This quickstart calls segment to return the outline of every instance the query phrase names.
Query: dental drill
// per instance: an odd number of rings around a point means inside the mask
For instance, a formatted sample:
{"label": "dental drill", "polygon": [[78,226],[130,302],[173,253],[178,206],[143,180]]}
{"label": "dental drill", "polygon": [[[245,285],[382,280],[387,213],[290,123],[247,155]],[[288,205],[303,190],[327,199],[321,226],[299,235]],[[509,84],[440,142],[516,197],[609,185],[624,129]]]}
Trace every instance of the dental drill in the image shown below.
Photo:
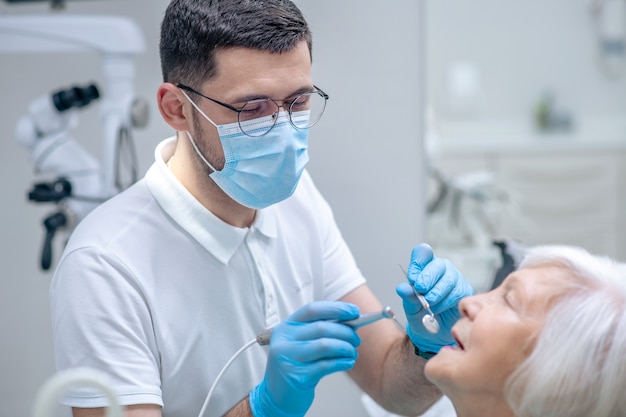
{"label": "dental drill", "polygon": [[[375,322],[383,318],[395,319],[395,315],[389,306],[387,306],[378,312],[366,313],[355,319],[344,321],[340,321],[338,322],[349,326],[355,329],[357,329],[361,327]],[[261,346],[268,345],[270,341],[272,328],[268,328],[259,333],[256,337],[256,342]],[[332,320],[336,323],[338,321]]]}
{"label": "dental drill", "polygon": [[[248,348],[256,343],[262,346],[270,344],[272,327],[262,331],[253,339],[248,342],[237,351],[224,366],[215,379],[206,397],[198,417],[203,417],[207,409],[210,400],[214,391],[217,386],[219,381],[230,366],[239,355]],[[343,321],[331,320],[333,322],[341,323],[356,329],[373,323],[384,318],[389,318],[395,320],[395,315],[390,307],[386,306],[381,311],[368,313],[361,315],[357,319]]]}

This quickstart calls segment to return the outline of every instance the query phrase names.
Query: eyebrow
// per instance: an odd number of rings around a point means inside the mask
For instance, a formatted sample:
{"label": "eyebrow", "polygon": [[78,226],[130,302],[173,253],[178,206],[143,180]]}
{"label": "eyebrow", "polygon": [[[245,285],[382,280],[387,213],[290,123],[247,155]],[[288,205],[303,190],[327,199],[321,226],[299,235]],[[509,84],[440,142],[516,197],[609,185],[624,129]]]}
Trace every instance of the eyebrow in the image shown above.
{"label": "eyebrow", "polygon": [[505,282],[506,287],[502,286],[505,291],[504,297],[508,294],[514,294],[513,299],[517,301],[510,306],[517,312],[524,315],[534,314],[532,305],[536,297],[534,299],[528,292],[528,287],[522,284],[524,277],[516,274],[514,272]]}
{"label": "eyebrow", "polygon": [[304,86],[294,91],[282,99],[278,98],[270,97],[265,95],[253,94],[248,94],[237,98],[230,101],[233,103],[244,103],[252,100],[263,99],[271,99],[280,101],[289,98],[294,97],[301,94],[308,93],[315,91],[316,87],[313,85],[309,86]]}
{"label": "eyebrow", "polygon": [[503,283],[502,288],[503,292],[503,296],[507,296],[505,295],[511,293],[517,293],[518,291],[517,290],[519,287],[520,280],[519,276],[514,273],[513,272]]}

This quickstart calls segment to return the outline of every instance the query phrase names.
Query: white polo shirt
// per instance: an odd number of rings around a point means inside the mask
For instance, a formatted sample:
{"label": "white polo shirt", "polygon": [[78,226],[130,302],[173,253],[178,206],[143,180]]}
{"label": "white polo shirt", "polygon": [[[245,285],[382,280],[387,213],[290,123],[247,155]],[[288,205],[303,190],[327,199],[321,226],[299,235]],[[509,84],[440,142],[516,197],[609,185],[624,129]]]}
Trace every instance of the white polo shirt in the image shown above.
{"label": "white polo shirt", "polygon": [[[166,165],[174,150],[175,138],[170,138],[157,146],[153,165],[142,180],[97,208],[78,225],[66,247],[52,281],[50,295],[56,364],[59,370],[75,367],[91,367],[105,372],[111,377],[111,384],[123,405],[148,403],[162,405],[164,417],[196,417],[215,377],[232,355],[259,332],[282,321],[302,305],[314,300],[337,300],[365,282],[336,225],[330,208],[305,171],[294,195],[282,202],[257,212],[255,223],[249,228],[234,227],[221,221],[197,201],[177,180]],[[263,378],[266,362],[266,348],[254,345],[240,355],[223,377],[214,393],[206,415],[221,415],[243,398]],[[107,404],[104,395],[82,387],[64,397],[63,404],[76,407],[99,407]]]}

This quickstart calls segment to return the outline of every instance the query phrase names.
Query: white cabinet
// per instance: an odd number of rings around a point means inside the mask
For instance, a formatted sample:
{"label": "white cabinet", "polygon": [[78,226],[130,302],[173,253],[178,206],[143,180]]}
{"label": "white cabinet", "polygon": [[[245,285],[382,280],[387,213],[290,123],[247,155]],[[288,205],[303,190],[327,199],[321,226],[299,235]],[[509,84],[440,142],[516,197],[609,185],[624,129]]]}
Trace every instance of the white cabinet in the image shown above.
{"label": "white cabinet", "polygon": [[504,213],[500,224],[498,237],[513,238],[527,245],[546,244],[569,244],[581,246],[594,253],[607,255],[626,261],[626,149],[610,150],[568,150],[565,145],[562,150],[546,152],[541,149],[526,149],[522,152],[490,151],[473,151],[463,155],[454,152],[444,153],[438,164],[444,172],[453,175],[475,170],[487,170],[493,173],[497,185],[504,188],[518,209]]}

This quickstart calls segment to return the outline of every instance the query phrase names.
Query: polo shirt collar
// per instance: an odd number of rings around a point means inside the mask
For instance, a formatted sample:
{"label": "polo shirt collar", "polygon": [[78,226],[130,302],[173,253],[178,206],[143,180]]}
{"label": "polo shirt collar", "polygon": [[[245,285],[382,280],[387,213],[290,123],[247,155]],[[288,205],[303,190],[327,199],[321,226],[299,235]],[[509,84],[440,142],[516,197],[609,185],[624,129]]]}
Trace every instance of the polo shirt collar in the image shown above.
{"label": "polo shirt collar", "polygon": [[174,152],[177,137],[171,137],[158,144],[155,150],[155,161],[146,174],[145,178],[148,189],[161,207],[177,224],[199,242],[202,246],[222,263],[226,265],[244,240],[249,234],[260,233],[269,238],[277,238],[276,205],[261,210],[257,210],[254,223],[250,228],[242,228],[233,226],[221,220],[200,203],[178,180],[167,166],[167,162]]}

